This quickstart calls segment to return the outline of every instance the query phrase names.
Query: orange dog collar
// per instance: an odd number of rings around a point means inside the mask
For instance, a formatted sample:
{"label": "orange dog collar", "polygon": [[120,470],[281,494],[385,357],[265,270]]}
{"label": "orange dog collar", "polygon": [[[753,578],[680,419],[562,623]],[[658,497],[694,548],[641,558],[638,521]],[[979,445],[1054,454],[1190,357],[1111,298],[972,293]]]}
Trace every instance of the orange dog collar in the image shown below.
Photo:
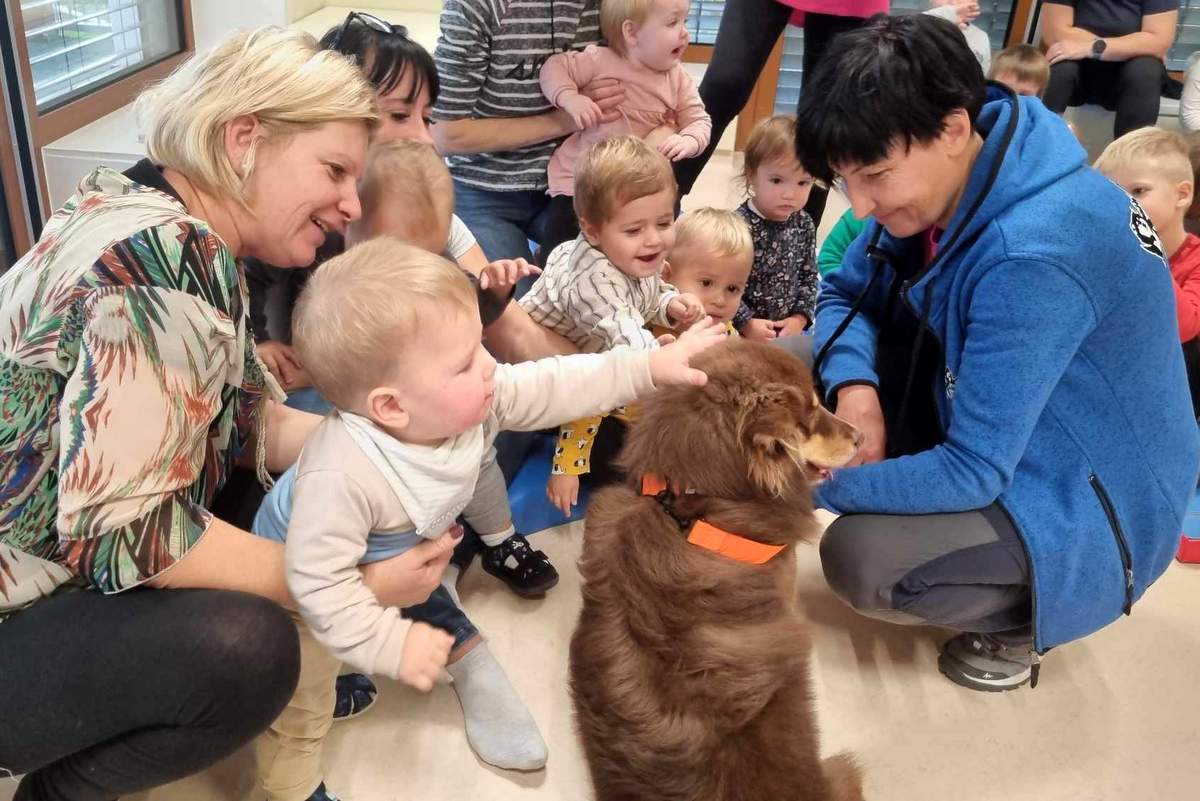
{"label": "orange dog collar", "polygon": [[[697,520],[691,525],[687,539],[689,543],[737,561],[749,564],[759,565],[764,564],[782,551],[786,546],[764,544],[716,527],[703,520]],[[642,494],[653,497],[663,502],[664,494],[669,492],[669,486],[665,480],[654,474],[646,473],[642,478]],[[674,516],[669,507],[664,503],[666,510]]]}

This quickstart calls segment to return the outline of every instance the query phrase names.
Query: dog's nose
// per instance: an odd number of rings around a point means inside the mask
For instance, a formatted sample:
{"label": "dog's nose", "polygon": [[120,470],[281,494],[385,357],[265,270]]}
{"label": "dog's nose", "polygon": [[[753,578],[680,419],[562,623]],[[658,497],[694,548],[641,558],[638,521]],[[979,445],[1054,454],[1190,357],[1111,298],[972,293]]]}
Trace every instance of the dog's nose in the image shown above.
{"label": "dog's nose", "polygon": [[853,428],[853,439],[854,445],[856,449],[861,446],[865,438],[865,436],[862,431],[856,428]]}

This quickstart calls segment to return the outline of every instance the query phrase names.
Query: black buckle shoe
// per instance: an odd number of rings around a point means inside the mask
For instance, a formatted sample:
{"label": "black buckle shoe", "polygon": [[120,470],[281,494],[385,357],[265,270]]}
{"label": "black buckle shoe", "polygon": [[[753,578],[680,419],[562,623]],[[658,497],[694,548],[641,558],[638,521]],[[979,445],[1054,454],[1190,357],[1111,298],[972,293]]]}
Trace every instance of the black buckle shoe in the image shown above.
{"label": "black buckle shoe", "polygon": [[483,545],[481,563],[484,570],[502,581],[515,593],[523,597],[535,597],[543,595],[558,583],[559,575],[543,551],[532,549],[525,537],[515,533],[499,546],[491,547]]}

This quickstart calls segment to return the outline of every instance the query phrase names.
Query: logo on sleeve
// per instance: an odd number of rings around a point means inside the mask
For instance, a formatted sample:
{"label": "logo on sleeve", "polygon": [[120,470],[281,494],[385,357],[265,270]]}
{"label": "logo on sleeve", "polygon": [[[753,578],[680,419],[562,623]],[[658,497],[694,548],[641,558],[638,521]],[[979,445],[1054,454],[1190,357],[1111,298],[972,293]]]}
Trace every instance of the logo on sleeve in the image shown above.
{"label": "logo on sleeve", "polygon": [[1144,250],[1160,258],[1164,258],[1165,254],[1158,235],[1151,221],[1136,200],[1131,200],[1130,225],[1131,230]]}

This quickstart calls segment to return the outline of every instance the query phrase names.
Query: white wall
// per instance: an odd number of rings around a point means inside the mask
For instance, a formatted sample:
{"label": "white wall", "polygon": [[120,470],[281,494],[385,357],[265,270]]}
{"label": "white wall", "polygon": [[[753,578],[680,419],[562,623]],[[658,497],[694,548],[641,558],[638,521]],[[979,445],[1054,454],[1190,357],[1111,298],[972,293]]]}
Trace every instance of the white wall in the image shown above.
{"label": "white wall", "polygon": [[192,0],[192,13],[197,52],[208,50],[228,32],[238,28],[252,28],[264,25],[284,25],[288,24],[288,0]]}

